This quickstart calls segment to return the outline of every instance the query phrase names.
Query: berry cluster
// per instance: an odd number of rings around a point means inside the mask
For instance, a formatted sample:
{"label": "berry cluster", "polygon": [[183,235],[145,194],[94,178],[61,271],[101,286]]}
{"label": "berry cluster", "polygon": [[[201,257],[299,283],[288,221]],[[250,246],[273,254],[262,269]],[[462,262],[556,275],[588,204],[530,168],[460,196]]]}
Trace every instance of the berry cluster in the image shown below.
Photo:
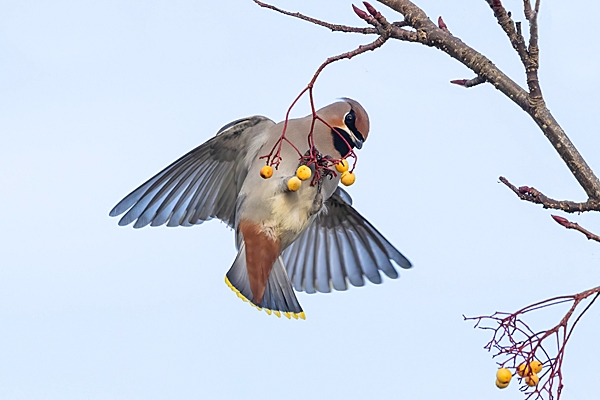
{"label": "berry cluster", "polygon": [[[310,168],[305,165],[300,165],[296,171],[296,175],[290,178],[287,183],[287,186],[289,190],[294,192],[299,190],[303,182],[311,178],[312,172]],[[355,176],[353,172],[349,171],[349,164],[344,158],[334,165],[336,169],[341,175],[341,183],[348,187],[355,182]],[[266,165],[260,169],[260,176],[264,179],[268,179],[272,177],[274,172],[273,167]]]}
{"label": "berry cluster", "polygon": [[[542,371],[543,367],[541,361],[534,360],[528,364],[524,363],[520,364],[516,369],[516,374],[523,379],[528,386],[533,387],[538,385],[539,381],[538,373]],[[508,368],[500,368],[496,374],[496,386],[501,389],[506,388],[509,384],[513,375]]]}

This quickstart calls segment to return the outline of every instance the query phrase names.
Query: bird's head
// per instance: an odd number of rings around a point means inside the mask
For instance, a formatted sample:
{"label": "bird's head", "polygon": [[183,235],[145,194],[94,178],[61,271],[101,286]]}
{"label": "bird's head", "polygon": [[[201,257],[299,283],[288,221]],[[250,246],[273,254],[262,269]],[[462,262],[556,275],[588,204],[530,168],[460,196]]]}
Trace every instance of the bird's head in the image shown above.
{"label": "bird's head", "polygon": [[341,101],[331,104],[317,111],[317,114],[327,122],[333,129],[331,133],[334,147],[339,152],[342,157],[346,156],[353,148],[361,149],[364,142],[367,138],[369,131],[369,119],[367,114],[363,107],[356,101],[348,98],[342,98]]}

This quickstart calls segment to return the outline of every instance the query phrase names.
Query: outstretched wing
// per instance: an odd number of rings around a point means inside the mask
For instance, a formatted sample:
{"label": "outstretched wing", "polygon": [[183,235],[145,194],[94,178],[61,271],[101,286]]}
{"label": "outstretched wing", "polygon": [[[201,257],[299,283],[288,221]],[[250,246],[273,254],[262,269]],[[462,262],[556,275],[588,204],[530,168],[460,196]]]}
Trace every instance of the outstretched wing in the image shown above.
{"label": "outstretched wing", "polygon": [[269,119],[259,116],[237,120],[221,128],[215,137],[186,154],[177,160],[140,186],[123,199],[108,214],[114,217],[126,212],[119,222],[121,226],[129,224],[135,220],[134,228],[140,228],[147,225],[156,226],[167,224],[167,226],[190,226],[217,217],[232,227],[235,220],[235,205],[239,191],[248,171],[249,161],[257,155],[248,152],[257,153],[266,139],[266,132],[275,123]]}
{"label": "outstretched wing", "polygon": [[411,263],[371,224],[364,218],[346,201],[350,196],[339,188],[326,202],[327,212],[320,213],[307,229],[283,253],[282,257],[291,281],[295,289],[309,293],[322,292],[330,292],[332,288],[336,290],[346,290],[349,283],[354,286],[364,286],[364,276],[373,283],[382,283],[381,270],[391,279],[400,276],[391,261],[403,268],[411,268]]}

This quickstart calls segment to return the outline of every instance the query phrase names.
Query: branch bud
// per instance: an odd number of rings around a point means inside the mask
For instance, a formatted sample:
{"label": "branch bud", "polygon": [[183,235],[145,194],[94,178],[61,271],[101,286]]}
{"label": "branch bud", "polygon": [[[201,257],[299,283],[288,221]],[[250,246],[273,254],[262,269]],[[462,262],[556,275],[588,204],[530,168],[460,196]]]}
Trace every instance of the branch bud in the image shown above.
{"label": "branch bud", "polygon": [[365,6],[368,12],[375,18],[379,18],[381,15],[371,4],[365,1],[363,1],[363,3]]}
{"label": "branch bud", "polygon": [[451,80],[450,83],[462,86],[466,86],[467,80],[465,79],[460,79],[458,80]]}
{"label": "branch bud", "polygon": [[360,19],[367,20],[369,17],[367,13],[357,7],[353,4],[352,3],[352,7],[354,11]]}
{"label": "branch bud", "polygon": [[524,194],[529,194],[531,192],[531,188],[527,186],[522,186],[518,188],[519,193]]}
{"label": "branch bud", "polygon": [[447,31],[448,29],[447,25],[445,23],[442,18],[442,16],[439,16],[438,21],[438,25],[440,29],[445,30]]}
{"label": "branch bud", "polygon": [[555,215],[551,215],[552,218],[558,223],[563,226],[568,228],[570,225],[570,221],[563,217]]}

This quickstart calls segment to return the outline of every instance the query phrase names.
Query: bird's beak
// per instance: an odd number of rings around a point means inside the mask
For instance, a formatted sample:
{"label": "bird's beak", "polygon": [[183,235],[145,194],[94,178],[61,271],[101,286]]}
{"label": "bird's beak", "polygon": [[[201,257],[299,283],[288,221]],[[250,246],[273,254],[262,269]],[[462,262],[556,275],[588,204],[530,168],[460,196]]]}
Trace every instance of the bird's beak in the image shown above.
{"label": "bird's beak", "polygon": [[348,134],[354,145],[357,149],[361,149],[363,145],[364,141],[358,138],[357,137],[351,130],[346,127],[344,129]]}
{"label": "bird's beak", "polygon": [[357,149],[361,149],[363,145],[364,141],[363,139],[362,141],[362,135],[356,133],[358,133],[355,128],[353,129],[344,124],[342,129],[348,134],[354,145]]}
{"label": "bird's beak", "polygon": [[344,124],[340,127],[341,126],[337,126],[333,129],[338,131],[338,134],[341,134],[341,130],[342,131],[347,135],[345,140],[347,140],[349,145],[352,145],[358,149],[361,149],[363,145],[364,141],[364,140],[358,138],[356,134],[347,126]]}
{"label": "bird's beak", "polygon": [[364,142],[363,141],[358,139],[352,135],[353,136],[353,140],[356,147],[356,148],[361,149],[363,145]]}

